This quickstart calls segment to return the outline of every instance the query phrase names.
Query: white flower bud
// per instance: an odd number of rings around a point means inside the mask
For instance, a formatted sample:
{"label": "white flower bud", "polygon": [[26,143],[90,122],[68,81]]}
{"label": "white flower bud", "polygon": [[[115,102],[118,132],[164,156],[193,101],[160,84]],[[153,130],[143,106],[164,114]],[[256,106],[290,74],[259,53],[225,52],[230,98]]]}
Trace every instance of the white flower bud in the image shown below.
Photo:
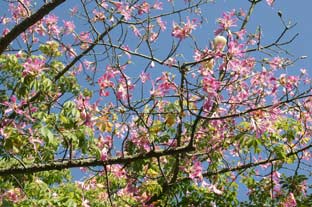
{"label": "white flower bud", "polygon": [[214,49],[217,50],[223,51],[225,46],[227,42],[226,38],[222,36],[219,35],[215,37],[213,41]]}
{"label": "white flower bud", "polygon": [[202,67],[203,67],[208,70],[212,70],[214,66],[214,59],[209,59],[211,60],[208,60],[204,62],[202,62]]}

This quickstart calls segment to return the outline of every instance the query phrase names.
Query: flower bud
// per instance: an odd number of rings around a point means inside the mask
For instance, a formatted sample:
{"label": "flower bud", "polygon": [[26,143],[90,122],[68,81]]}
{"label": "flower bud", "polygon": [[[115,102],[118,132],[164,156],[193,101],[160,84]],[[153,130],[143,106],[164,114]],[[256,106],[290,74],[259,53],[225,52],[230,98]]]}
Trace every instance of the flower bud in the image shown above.
{"label": "flower bud", "polygon": [[219,35],[215,37],[213,41],[214,49],[217,50],[223,51],[225,46],[227,42],[226,38],[222,36]]}
{"label": "flower bud", "polygon": [[208,70],[212,70],[214,66],[214,59],[209,59],[211,60],[208,60],[204,62],[202,62],[202,67]]}

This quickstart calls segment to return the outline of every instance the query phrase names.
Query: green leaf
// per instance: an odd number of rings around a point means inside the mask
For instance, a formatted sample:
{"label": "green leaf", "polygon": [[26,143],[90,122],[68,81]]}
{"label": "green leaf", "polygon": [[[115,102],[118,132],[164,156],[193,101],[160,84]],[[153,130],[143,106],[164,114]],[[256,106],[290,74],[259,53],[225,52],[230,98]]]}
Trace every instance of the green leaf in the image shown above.
{"label": "green leaf", "polygon": [[44,137],[48,139],[48,143],[52,144],[53,142],[54,144],[54,136],[50,129],[49,129],[45,126],[44,126],[40,128],[40,132],[42,135]]}

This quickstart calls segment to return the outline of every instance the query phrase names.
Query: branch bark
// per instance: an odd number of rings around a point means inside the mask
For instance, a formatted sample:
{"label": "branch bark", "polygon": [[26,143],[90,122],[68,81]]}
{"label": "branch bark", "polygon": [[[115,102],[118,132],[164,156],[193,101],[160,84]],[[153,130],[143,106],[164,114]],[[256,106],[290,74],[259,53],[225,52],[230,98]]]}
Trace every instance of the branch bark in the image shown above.
{"label": "branch bark", "polygon": [[78,167],[88,167],[103,166],[115,164],[124,164],[140,160],[159,157],[178,154],[183,153],[190,152],[196,150],[192,146],[188,145],[186,146],[178,147],[173,149],[165,150],[161,150],[151,151],[147,153],[129,156],[113,158],[103,161],[98,159],[92,158],[86,158],[70,160],[58,161],[54,161],[50,163],[40,164],[28,165],[16,167],[11,167],[4,169],[0,169],[0,176],[4,176],[18,174],[29,174],[37,172],[56,170],[60,170]]}
{"label": "branch bark", "polygon": [[25,19],[20,23],[13,28],[8,34],[1,38],[0,39],[0,54],[2,54],[6,49],[12,41],[13,41],[22,33],[27,29],[43,18],[46,15],[56,8],[58,6],[66,1],[67,0],[55,0],[48,3],[44,4],[38,11]]}
{"label": "branch bark", "polygon": [[[233,167],[225,168],[214,172],[208,171],[204,173],[203,174],[204,177],[208,177],[211,176],[225,173],[230,172],[238,171],[243,170],[250,168],[259,166],[278,161],[282,160],[280,158],[274,157],[273,158],[269,157],[269,158],[257,161],[258,162],[253,162],[246,164],[240,165]],[[294,155],[298,155],[298,154],[310,149],[311,147],[312,149],[312,144],[300,149],[290,152],[286,154],[286,157],[290,157]]]}

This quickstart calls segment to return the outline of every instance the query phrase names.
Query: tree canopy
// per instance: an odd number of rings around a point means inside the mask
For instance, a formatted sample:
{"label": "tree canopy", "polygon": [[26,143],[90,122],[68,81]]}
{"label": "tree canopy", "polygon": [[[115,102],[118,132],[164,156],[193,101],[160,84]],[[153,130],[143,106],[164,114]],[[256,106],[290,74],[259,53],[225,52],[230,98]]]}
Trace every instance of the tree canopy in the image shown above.
{"label": "tree canopy", "polygon": [[312,206],[311,182],[309,178],[312,167],[311,159],[312,135],[312,80],[307,69],[295,65],[307,57],[292,54],[288,46],[296,43],[296,25],[287,20],[287,15],[279,11],[275,16],[280,22],[281,30],[276,29],[274,38],[267,38],[261,25],[253,25],[252,18],[257,6],[265,6],[268,11],[280,1],[268,0],[251,0],[239,1],[236,8],[220,13],[218,17],[211,16],[215,1],[207,0],[164,1],[160,0],[82,0],[78,1],[62,0],[3,0],[0,4],[5,11],[0,18],[0,206],[9,206],[177,206],[279,206],[283,207]]}

